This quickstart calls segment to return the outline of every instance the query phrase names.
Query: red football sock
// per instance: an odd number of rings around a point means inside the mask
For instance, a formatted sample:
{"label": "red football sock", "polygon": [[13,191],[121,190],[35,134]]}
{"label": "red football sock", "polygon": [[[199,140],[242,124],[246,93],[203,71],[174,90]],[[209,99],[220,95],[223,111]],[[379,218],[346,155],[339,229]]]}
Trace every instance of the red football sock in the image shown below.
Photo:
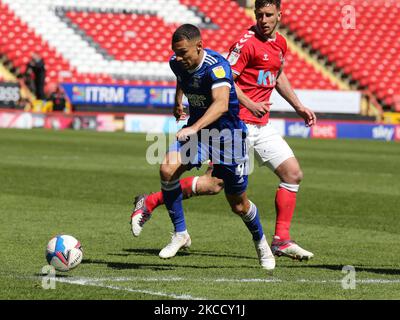
{"label": "red football sock", "polygon": [[281,187],[277,190],[275,199],[276,217],[275,235],[279,236],[280,240],[290,240],[290,235],[289,231],[292,219],[296,204],[296,192],[290,191]]}
{"label": "red football sock", "polygon": [[[160,190],[159,192],[153,193],[147,196],[145,203],[146,206],[150,212],[151,213],[159,206],[164,204],[163,194]],[[183,198],[186,199],[194,195],[192,188],[192,184],[195,177],[191,176],[192,177],[187,177],[180,180],[180,182],[183,194]]]}
{"label": "red football sock", "polygon": [[183,199],[185,199],[189,198],[195,194],[193,191],[192,187],[193,181],[195,178],[194,176],[190,176],[182,179],[180,179],[180,182],[183,194]]}
{"label": "red football sock", "polygon": [[157,191],[159,192],[153,193],[151,194],[146,197],[145,204],[150,213],[152,213],[154,209],[163,204],[164,204],[164,202],[163,195],[161,191]]}

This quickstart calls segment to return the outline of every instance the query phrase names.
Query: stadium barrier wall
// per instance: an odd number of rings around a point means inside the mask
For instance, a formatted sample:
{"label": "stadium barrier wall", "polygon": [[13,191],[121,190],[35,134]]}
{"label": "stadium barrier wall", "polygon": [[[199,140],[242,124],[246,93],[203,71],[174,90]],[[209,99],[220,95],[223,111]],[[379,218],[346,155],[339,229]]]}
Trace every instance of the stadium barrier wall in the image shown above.
{"label": "stadium barrier wall", "polygon": [[[62,85],[70,101],[74,105],[103,106],[108,106],[119,107],[123,106],[132,108],[149,106],[157,108],[164,107],[172,108],[175,101],[175,87],[157,86],[129,86],[107,85],[81,84],[72,84],[64,83]],[[324,113],[360,114],[361,110],[361,93],[357,91],[314,90],[294,90],[300,99],[315,112]],[[274,111],[294,112],[293,108],[274,90],[270,100],[273,104]],[[184,100],[184,103],[188,102]]]}
{"label": "stadium barrier wall", "polygon": [[390,125],[377,123],[342,121],[318,121],[318,124],[312,127],[306,127],[302,121],[285,120],[285,136],[292,137],[330,139],[342,139],[342,138],[379,140],[390,141],[400,141],[400,125]]}
{"label": "stadium barrier wall", "polygon": [[[169,115],[116,114],[100,113],[84,113],[80,112],[68,114],[56,112],[46,114],[20,111],[9,109],[0,109],[0,128],[12,128],[25,129],[42,128],[58,130],[70,129],[81,130],[90,130],[104,132],[108,132],[123,131],[133,133],[173,133],[179,130],[187,122],[183,121],[176,123],[175,118]],[[320,120],[317,125],[307,128],[302,120],[274,119],[269,120],[282,136],[291,137],[329,139],[347,139],[345,138],[391,141],[400,141],[400,125],[394,125],[371,122],[339,121],[328,121]]]}
{"label": "stadium barrier wall", "polygon": [[175,97],[175,87],[155,86],[131,86],[109,85],[81,84],[75,84],[63,83],[62,86],[71,103],[74,105],[112,106],[119,107],[117,106],[140,107],[146,106],[161,107],[169,107],[173,106]]}
{"label": "stadium barrier wall", "polygon": [[[295,91],[302,103],[312,109],[314,112],[321,113],[350,114],[361,114],[361,102],[362,94],[358,91],[347,91],[325,90],[296,90]],[[273,104],[272,106],[274,111],[294,112],[294,110],[286,100],[274,89],[270,100]]]}

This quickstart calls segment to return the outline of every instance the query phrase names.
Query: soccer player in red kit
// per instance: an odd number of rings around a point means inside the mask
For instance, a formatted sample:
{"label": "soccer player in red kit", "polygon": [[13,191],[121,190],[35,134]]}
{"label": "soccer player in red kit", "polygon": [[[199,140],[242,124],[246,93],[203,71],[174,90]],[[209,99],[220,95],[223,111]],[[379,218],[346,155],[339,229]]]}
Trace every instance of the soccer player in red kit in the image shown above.
{"label": "soccer player in red kit", "polygon": [[[314,254],[302,248],[291,239],[289,231],[296,204],[296,198],[303,175],[299,164],[290,147],[269,122],[270,97],[274,88],[292,106],[299,116],[303,118],[307,126],[312,126],[317,122],[314,112],[304,106],[294,92],[287,77],[283,71],[284,59],[287,49],[286,39],[276,31],[279,22],[281,18],[281,0],[256,0],[255,7],[256,25],[252,26],[230,49],[228,57],[234,75],[235,85],[240,104],[240,117],[246,124],[249,130],[248,136],[250,147],[254,148],[256,158],[260,165],[269,167],[281,180],[275,195],[276,219],[275,232],[271,246],[272,252],[277,256],[284,256],[300,260],[309,260]],[[135,198],[135,207],[131,216],[132,233],[135,237],[139,235],[145,222],[151,217],[151,213],[159,205],[164,203],[161,192],[148,195],[141,195]],[[198,177],[188,177],[181,180],[181,184],[185,198],[195,195],[209,195],[218,193],[223,187],[223,181],[211,176],[212,166],[205,175]],[[174,115],[178,120],[185,116],[182,106],[175,106]]]}

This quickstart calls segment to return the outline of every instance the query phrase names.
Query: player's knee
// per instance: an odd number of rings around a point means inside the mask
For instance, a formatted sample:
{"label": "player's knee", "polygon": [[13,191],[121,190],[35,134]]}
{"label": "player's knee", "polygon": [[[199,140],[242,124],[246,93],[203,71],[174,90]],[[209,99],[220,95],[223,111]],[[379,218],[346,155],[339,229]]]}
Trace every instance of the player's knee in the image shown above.
{"label": "player's knee", "polygon": [[231,205],[231,208],[232,212],[240,216],[244,215],[246,213],[245,206],[245,205],[241,203],[239,203]]}
{"label": "player's knee", "polygon": [[300,184],[300,183],[303,179],[303,173],[301,169],[299,169],[295,170],[289,171],[284,179],[284,182],[292,184]]}
{"label": "player's knee", "polygon": [[298,169],[300,170],[296,170],[293,175],[293,180],[294,180],[296,184],[300,184],[300,183],[303,179],[303,174],[302,170]]}
{"label": "player's knee", "polygon": [[168,165],[164,164],[163,163],[160,167],[160,177],[162,181],[170,181],[173,179],[174,171],[172,167]]}
{"label": "player's knee", "polygon": [[206,175],[202,175],[198,180],[196,186],[196,193],[200,195],[215,195],[219,193],[223,188],[224,185],[223,180],[213,177]]}
{"label": "player's knee", "polygon": [[223,190],[224,186],[223,181],[222,181],[219,179],[213,179],[213,183],[210,189],[210,194],[215,195],[219,193]]}

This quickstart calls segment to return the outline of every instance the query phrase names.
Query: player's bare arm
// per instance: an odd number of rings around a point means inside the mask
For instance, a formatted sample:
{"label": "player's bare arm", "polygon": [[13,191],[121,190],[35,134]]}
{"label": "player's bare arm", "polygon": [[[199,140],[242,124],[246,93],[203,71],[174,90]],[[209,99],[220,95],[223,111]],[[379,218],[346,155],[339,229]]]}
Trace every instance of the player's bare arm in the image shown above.
{"label": "player's bare arm", "polygon": [[[244,106],[257,117],[261,118],[263,116],[268,112],[269,112],[271,104],[269,101],[257,102],[252,101],[246,94],[244,94],[240,87],[235,83],[235,87],[238,98],[240,103]],[[234,80],[236,80],[238,76],[235,73],[233,76]]]}
{"label": "player's bare arm", "polygon": [[192,126],[181,129],[176,135],[178,140],[184,141],[190,136],[195,134],[202,129],[214,122],[221,117],[224,113],[228,111],[229,102],[229,98],[230,88],[227,86],[222,86],[216,88],[212,90],[212,103],[205,114],[196,122]]}
{"label": "player's bare arm", "polygon": [[292,88],[292,87],[286,75],[283,71],[280,71],[279,78],[278,76],[277,82],[276,89],[281,96],[293,107],[298,115],[304,119],[306,126],[310,127],[316,124],[317,119],[315,113],[311,110],[303,105]]}
{"label": "player's bare arm", "polygon": [[183,97],[184,94],[183,91],[178,82],[177,81],[176,87],[175,104],[173,110],[173,114],[177,121],[184,120],[186,119],[186,113],[184,112]]}

